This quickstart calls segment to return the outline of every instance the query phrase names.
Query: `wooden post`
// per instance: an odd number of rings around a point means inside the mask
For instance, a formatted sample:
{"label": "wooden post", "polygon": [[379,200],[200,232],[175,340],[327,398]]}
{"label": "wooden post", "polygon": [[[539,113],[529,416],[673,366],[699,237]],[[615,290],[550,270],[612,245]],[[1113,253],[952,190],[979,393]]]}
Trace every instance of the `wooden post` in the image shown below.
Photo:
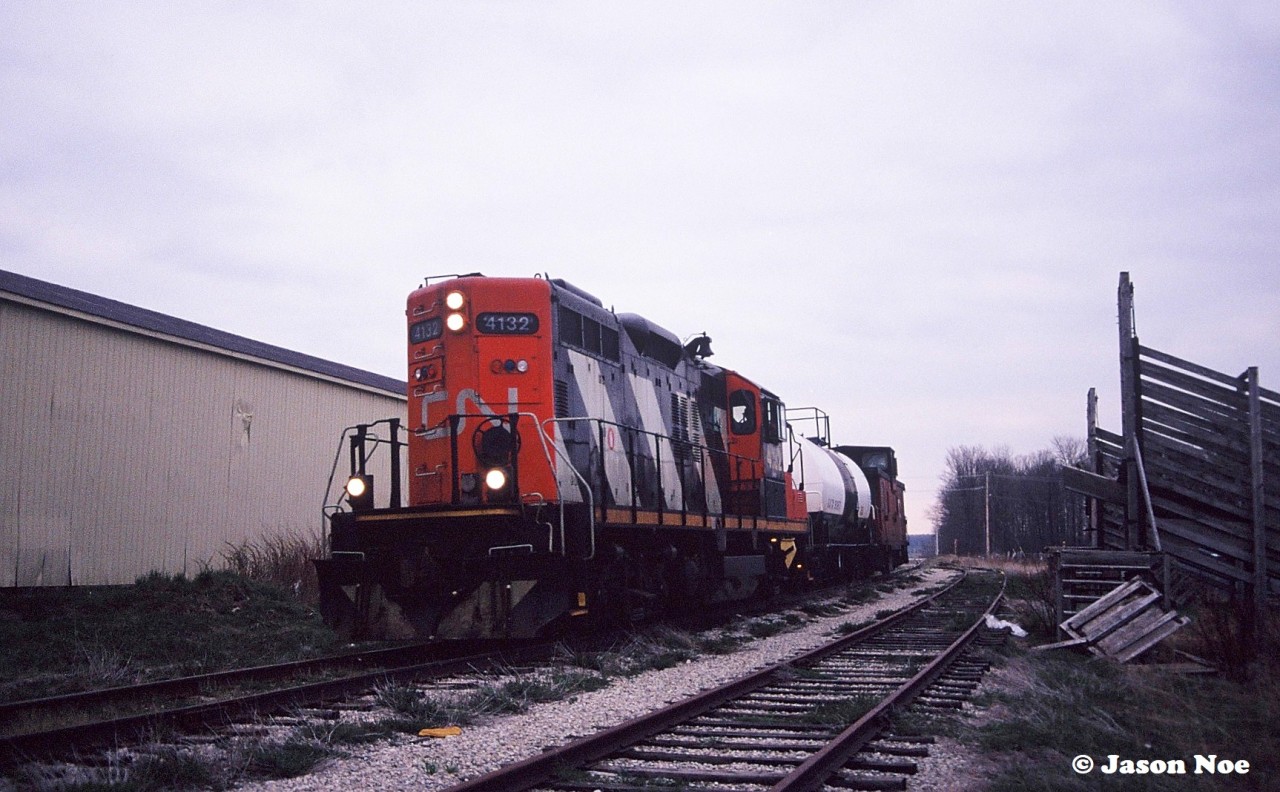
{"label": "wooden post", "polygon": [[1139,477],[1136,470],[1135,455],[1141,429],[1138,355],[1139,345],[1135,330],[1133,291],[1128,272],[1121,272],[1118,293],[1120,361],[1122,414],[1122,435],[1125,442],[1122,477],[1128,485],[1125,516],[1125,549],[1134,550],[1142,546],[1142,504]]}
{"label": "wooden post", "polygon": [[[1061,551],[1049,553],[1049,569],[1053,590],[1052,594],[1054,606],[1054,624],[1059,625],[1065,620],[1061,562]],[[1055,634],[1055,639],[1060,638],[1061,629],[1056,629]]]}
{"label": "wooden post", "polygon": [[[1096,435],[1098,424],[1098,400],[1096,388],[1090,388],[1087,397],[1087,452],[1092,472],[1098,475],[1105,475],[1102,461],[1102,457]],[[1101,531],[1101,515],[1102,503],[1098,498],[1089,497],[1086,501],[1088,512],[1088,536],[1084,544],[1100,548],[1104,545]]]}
{"label": "wooden post", "polygon": [[[1265,513],[1265,500],[1261,398],[1257,366],[1248,368],[1241,378],[1247,390],[1247,402],[1250,445],[1250,465],[1253,548],[1253,600],[1256,617],[1261,619],[1265,611],[1265,604],[1268,588]],[[1258,624],[1257,635],[1263,632]]]}
{"label": "wooden post", "polygon": [[1170,556],[1166,553],[1162,553],[1160,557],[1161,570],[1160,571],[1160,584],[1162,595],[1162,603],[1165,610],[1172,610],[1175,606],[1172,594],[1172,573]]}

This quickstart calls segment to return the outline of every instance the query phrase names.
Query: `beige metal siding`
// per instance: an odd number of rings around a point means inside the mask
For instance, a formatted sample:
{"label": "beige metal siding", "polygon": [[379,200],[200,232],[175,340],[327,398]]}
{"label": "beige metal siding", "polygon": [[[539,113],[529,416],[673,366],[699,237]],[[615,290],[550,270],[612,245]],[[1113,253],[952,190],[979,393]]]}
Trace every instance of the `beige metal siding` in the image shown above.
{"label": "beige metal siding", "polygon": [[[26,305],[0,300],[0,586],[127,583],[152,570],[193,573],[219,560],[227,545],[278,533],[319,534],[326,484],[343,428],[404,413],[404,399],[372,391]],[[383,503],[388,479],[385,450],[374,470]],[[339,478],[347,470],[345,448],[339,463]]]}

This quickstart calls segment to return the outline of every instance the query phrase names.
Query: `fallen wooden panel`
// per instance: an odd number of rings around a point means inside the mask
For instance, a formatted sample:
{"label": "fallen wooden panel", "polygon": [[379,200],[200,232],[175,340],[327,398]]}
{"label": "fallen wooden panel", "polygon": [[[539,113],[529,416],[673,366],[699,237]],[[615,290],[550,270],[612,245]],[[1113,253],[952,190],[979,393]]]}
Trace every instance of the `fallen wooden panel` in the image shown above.
{"label": "fallen wooden panel", "polygon": [[1171,611],[1165,612],[1160,605],[1161,595],[1154,587],[1139,578],[1136,578],[1107,594],[1060,624],[1061,629],[1073,640],[1062,644],[1069,645],[1085,644],[1091,653],[1112,658],[1122,663],[1132,660],[1189,622],[1188,618]]}

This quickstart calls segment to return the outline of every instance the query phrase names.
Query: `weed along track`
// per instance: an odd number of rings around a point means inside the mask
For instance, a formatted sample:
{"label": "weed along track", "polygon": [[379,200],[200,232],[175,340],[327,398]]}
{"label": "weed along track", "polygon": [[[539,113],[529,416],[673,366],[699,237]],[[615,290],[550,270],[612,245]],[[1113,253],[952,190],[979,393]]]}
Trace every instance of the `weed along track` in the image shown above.
{"label": "weed along track", "polygon": [[984,617],[996,609],[1003,591],[1002,574],[975,570],[955,584],[919,604],[788,661],[773,665],[662,709],[449,788],[451,792],[550,790],[630,790],[656,788],[724,790],[813,790],[829,785],[858,789],[905,789],[904,775],[915,771],[911,759],[927,752],[922,738],[894,733],[890,717],[910,706],[933,709],[954,709],[975,688],[987,664],[965,657],[966,650],[985,635]]}

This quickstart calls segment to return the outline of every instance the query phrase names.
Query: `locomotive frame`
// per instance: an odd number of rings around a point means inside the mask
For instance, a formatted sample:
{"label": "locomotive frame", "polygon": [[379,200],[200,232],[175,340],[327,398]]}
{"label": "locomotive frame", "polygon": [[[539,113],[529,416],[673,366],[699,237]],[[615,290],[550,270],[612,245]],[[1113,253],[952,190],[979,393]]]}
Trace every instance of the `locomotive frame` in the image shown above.
{"label": "locomotive frame", "polygon": [[[803,456],[781,399],[742,375],[709,363],[711,339],[703,334],[683,345],[675,335],[635,314],[616,314],[595,297],[565,282],[547,278],[490,278],[474,273],[424,285],[408,297],[408,412],[404,425],[398,418],[355,428],[350,437],[350,473],[345,500],[328,508],[329,557],[316,560],[325,619],[351,637],[530,637],[600,623],[640,621],[663,611],[769,594],[778,585],[820,577],[867,575],[905,561],[905,523],[892,448],[840,447],[881,453],[884,464],[871,470],[880,497],[896,497],[896,513],[863,507],[852,534],[847,516],[825,514],[806,499]],[[390,450],[390,505],[376,508],[368,461],[384,445]],[[401,448],[407,449],[408,504],[401,504]],[[843,541],[829,541],[839,523]]]}

